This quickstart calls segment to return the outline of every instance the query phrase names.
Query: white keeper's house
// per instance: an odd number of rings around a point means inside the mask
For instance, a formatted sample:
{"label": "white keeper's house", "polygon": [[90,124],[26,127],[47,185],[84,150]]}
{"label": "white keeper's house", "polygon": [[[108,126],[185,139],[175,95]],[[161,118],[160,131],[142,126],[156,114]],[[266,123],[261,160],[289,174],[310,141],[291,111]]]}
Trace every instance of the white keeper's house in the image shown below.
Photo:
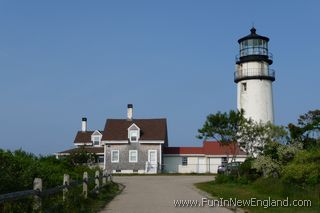
{"label": "white keeper's house", "polygon": [[247,155],[237,147],[231,146],[222,146],[220,143],[212,141],[204,141],[202,147],[169,147],[168,143],[167,122],[165,118],[149,119],[133,119],[133,108],[132,104],[128,104],[127,113],[127,118],[123,119],[107,119],[104,130],[87,130],[87,118],[82,118],[82,129],[76,133],[74,141],[75,148],[56,153],[57,159],[81,150],[98,155],[97,165],[109,172],[116,173],[159,173],[163,172],[168,173],[217,173],[218,165],[231,161],[233,155],[236,154],[236,161],[244,161]]}

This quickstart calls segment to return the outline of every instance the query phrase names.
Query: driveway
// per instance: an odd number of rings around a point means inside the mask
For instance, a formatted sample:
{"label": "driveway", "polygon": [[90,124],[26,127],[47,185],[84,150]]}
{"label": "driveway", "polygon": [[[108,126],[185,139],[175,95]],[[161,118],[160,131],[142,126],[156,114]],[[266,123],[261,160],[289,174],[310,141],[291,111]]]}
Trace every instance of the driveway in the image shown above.
{"label": "driveway", "polygon": [[232,213],[232,211],[225,208],[217,207],[208,207],[207,205],[204,207],[175,207],[174,200],[196,200],[202,203],[202,198],[205,198],[205,195],[200,193],[193,185],[195,183],[209,181],[213,179],[213,176],[118,176],[114,177],[114,181],[125,185],[124,191],[113,199],[105,208],[101,213],[151,213],[149,212],[158,213],[168,213],[172,212],[177,213],[181,212],[185,213],[192,212],[203,213],[207,212],[214,213]]}

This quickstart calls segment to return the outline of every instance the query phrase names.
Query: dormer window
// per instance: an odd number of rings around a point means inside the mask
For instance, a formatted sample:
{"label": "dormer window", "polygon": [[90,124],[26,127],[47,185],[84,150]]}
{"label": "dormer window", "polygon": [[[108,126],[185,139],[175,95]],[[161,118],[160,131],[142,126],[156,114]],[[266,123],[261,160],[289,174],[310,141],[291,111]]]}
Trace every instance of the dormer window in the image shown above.
{"label": "dormer window", "polygon": [[138,142],[138,141],[140,137],[140,129],[137,125],[133,124],[128,128],[128,138],[130,142]]}
{"label": "dormer window", "polygon": [[95,146],[99,146],[100,144],[100,137],[98,136],[94,136],[93,139],[93,145]]}
{"label": "dormer window", "polygon": [[92,145],[95,146],[100,146],[102,135],[98,130],[95,130],[91,136]]}
{"label": "dormer window", "polygon": [[130,133],[130,141],[133,142],[137,142],[138,140],[138,131],[136,130],[131,130]]}

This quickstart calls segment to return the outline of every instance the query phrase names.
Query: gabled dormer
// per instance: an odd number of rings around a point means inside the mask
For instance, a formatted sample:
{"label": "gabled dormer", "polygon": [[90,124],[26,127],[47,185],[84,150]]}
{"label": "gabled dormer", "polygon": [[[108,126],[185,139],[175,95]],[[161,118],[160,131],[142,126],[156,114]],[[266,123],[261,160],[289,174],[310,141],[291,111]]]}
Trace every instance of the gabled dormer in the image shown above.
{"label": "gabled dormer", "polygon": [[128,129],[128,138],[130,142],[138,142],[140,137],[140,129],[137,125],[133,123]]}
{"label": "gabled dormer", "polygon": [[102,136],[101,132],[97,130],[96,130],[92,133],[91,137],[92,145],[95,146],[101,146],[101,142]]}

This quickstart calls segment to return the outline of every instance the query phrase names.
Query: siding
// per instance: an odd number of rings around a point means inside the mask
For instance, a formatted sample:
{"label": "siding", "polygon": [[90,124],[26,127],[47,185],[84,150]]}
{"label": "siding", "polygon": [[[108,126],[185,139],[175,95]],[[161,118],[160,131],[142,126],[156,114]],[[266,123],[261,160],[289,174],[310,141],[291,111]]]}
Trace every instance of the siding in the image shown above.
{"label": "siding", "polygon": [[[180,156],[168,156],[164,155],[163,158],[163,172],[170,173],[212,173],[216,174],[218,169],[218,166],[221,165],[222,161],[222,157],[215,157],[211,156],[206,157],[200,156],[186,156],[188,155]],[[182,157],[187,157],[188,159],[188,165],[182,165]],[[236,160],[241,162],[245,161],[246,157],[237,157]],[[231,162],[231,158],[230,157],[229,162]],[[202,160],[200,159],[204,159],[204,161]],[[204,164],[201,162],[205,162]]]}
{"label": "siding", "polygon": [[[157,162],[159,166],[161,164],[160,159],[161,159],[160,154],[160,145],[158,144],[145,144],[135,143],[131,143],[129,144],[119,144],[107,145],[106,150],[106,169],[109,171],[121,170],[121,173],[132,173],[134,169],[135,170],[138,170],[140,174],[141,172],[145,170],[145,166],[147,161],[148,161],[148,150],[157,150]],[[130,163],[129,160],[129,150],[138,150],[138,162],[136,163]],[[119,150],[119,163],[112,163],[111,160],[111,150]]]}

